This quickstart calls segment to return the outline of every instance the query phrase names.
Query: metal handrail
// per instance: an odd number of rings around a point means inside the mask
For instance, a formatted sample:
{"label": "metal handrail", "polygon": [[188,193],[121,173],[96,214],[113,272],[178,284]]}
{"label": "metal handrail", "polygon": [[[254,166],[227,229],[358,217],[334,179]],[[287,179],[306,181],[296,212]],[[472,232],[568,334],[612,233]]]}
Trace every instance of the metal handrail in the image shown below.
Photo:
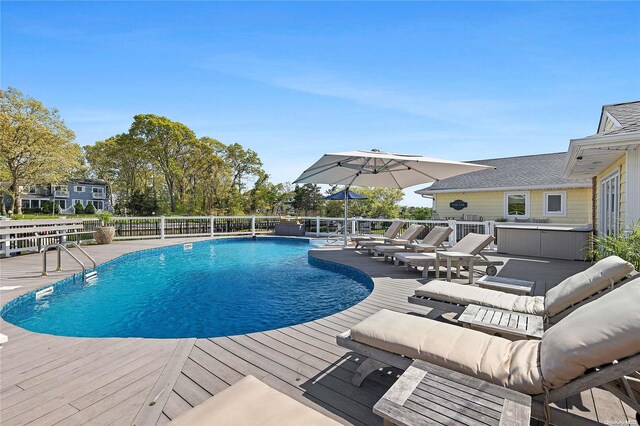
{"label": "metal handrail", "polygon": [[42,276],[48,276],[47,267],[47,253],[50,248],[57,248],[57,267],[56,271],[62,271],[61,264],[61,250],[63,250],[82,267],[82,276],[83,282],[86,278],[87,274],[87,269],[83,262],[81,261],[72,253],[64,246],[67,244],[71,244],[77,248],[92,262],[93,266],[93,271],[97,271],[97,266],[95,260],[75,242],[67,242],[63,243],[51,243],[44,247],[42,254]]}
{"label": "metal handrail", "polygon": [[93,267],[93,271],[97,271],[97,265],[95,259],[91,256],[83,249],[80,246],[77,242],[69,241],[62,244],[70,244],[74,246],[89,259],[92,263]]}

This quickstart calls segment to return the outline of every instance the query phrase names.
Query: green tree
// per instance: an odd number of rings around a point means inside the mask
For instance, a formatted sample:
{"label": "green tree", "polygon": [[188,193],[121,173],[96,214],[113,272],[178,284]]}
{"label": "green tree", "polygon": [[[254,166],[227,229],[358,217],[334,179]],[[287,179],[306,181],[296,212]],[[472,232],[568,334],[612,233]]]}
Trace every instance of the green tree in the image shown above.
{"label": "green tree", "polygon": [[[356,217],[379,218],[394,218],[399,216],[400,208],[398,203],[402,200],[403,196],[402,191],[398,189],[375,187],[376,188],[358,187],[352,187],[351,190],[367,197],[367,200],[350,200],[349,205],[349,217]],[[341,217],[344,213],[344,201],[331,201],[327,203],[326,214],[331,217]],[[334,192],[339,188],[335,187],[330,190],[330,194]]]}
{"label": "green tree", "polygon": [[83,204],[79,201],[77,201],[74,206],[75,214],[83,214],[85,210]]}
{"label": "green tree", "polygon": [[182,123],[174,122],[165,117],[150,114],[134,115],[134,121],[129,132],[130,136],[136,139],[149,160],[161,173],[165,181],[170,204],[171,213],[176,212],[176,188],[184,174],[184,166],[181,167],[180,161],[194,145],[197,139],[193,131]]}
{"label": "green tree", "polygon": [[84,213],[87,214],[95,214],[95,208],[93,204],[92,203],[88,203],[85,207],[84,209]]}
{"label": "green tree", "polygon": [[23,187],[48,182],[59,182],[69,177],[72,173],[80,168],[81,148],[74,141],[75,135],[64,123],[56,108],[48,109],[39,101],[22,93],[15,88],[9,87],[6,91],[0,89],[0,175],[7,177],[10,183],[7,192],[12,199],[14,212],[22,214],[21,198],[20,194]]}
{"label": "green tree", "polygon": [[324,205],[324,201],[323,196],[318,185],[312,184],[305,184],[301,186],[296,185],[293,192],[292,206],[295,210],[297,214],[301,213],[305,215],[312,214],[319,214]]}

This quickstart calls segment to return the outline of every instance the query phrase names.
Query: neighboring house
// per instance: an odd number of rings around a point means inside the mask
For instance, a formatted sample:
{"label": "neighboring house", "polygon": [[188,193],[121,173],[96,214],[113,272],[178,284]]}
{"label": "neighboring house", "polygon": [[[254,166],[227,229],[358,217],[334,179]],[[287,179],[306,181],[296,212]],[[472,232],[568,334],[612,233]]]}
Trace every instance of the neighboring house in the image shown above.
{"label": "neighboring house", "polygon": [[567,156],[566,152],[545,154],[472,161],[472,163],[494,166],[496,168],[469,173],[438,181],[426,188],[416,191],[416,193],[434,198],[434,214],[441,219],[486,220],[506,219],[510,221],[522,221],[581,224],[590,223],[592,215],[591,179],[569,179],[561,176]]}
{"label": "neighboring house", "polygon": [[564,168],[564,177],[592,180],[595,196],[594,224],[599,233],[613,235],[632,226],[640,221],[640,101],[630,102],[603,106],[596,134],[579,139],[570,140],[567,161]]}
{"label": "neighboring house", "polygon": [[[85,207],[89,204],[93,205],[96,211],[111,210],[111,206],[109,205],[108,186],[104,180],[98,179],[72,179],[67,183],[56,185],[39,185],[23,188],[21,196],[21,202],[23,211],[33,211],[42,208],[44,202],[49,201],[53,202],[60,207],[60,213],[75,214],[75,205],[78,201]],[[9,197],[5,195],[4,200],[7,209],[11,209],[11,201]]]}

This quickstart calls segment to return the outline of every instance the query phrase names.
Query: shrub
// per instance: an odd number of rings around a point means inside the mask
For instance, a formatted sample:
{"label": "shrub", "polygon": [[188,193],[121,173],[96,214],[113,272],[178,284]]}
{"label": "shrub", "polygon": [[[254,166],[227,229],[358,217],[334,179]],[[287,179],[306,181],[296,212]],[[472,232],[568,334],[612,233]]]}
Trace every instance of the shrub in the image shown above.
{"label": "shrub", "polygon": [[74,206],[75,214],[83,214],[85,211],[84,207],[81,202],[78,201]]}
{"label": "shrub", "polygon": [[95,212],[95,207],[92,205],[94,204],[88,203],[84,209],[84,213],[87,214],[94,214]]}
{"label": "shrub", "polygon": [[59,212],[59,206],[55,204],[51,201],[44,201],[41,205],[41,211],[46,214],[57,213]]}
{"label": "shrub", "polygon": [[108,223],[112,216],[112,214],[106,211],[103,212],[96,215],[100,220],[102,225],[103,226],[107,226]]}
{"label": "shrub", "polygon": [[616,255],[633,264],[636,270],[640,270],[640,226],[636,225],[629,231],[616,236],[610,235],[597,235],[592,238],[592,247],[590,253],[593,260],[599,260],[612,255]]}

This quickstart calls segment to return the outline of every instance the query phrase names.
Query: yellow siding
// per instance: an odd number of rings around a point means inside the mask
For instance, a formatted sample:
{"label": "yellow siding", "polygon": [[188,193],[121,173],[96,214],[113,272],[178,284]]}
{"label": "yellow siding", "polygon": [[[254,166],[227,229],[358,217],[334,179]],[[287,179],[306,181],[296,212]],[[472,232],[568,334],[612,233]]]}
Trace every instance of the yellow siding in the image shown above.
{"label": "yellow siding", "polygon": [[[623,156],[597,176],[597,204],[596,221],[600,220],[599,212],[601,199],[600,188],[600,182],[602,180],[618,170],[620,174],[620,190],[618,220],[619,225],[618,229],[624,229],[625,207],[626,173],[626,158],[623,154]],[[597,230],[600,224],[596,224],[596,228]]]}
{"label": "yellow siding", "polygon": [[[591,222],[591,188],[579,188],[575,189],[549,190],[529,190],[530,208],[530,218],[546,218],[551,223],[561,223],[582,224]],[[447,218],[460,219],[463,214],[478,214],[485,220],[494,220],[504,217],[504,194],[511,191],[488,191],[481,192],[438,193],[435,197],[434,206],[440,218]],[[566,216],[545,216],[543,196],[544,192],[561,192],[566,192],[566,206],[567,212]],[[468,203],[468,207],[459,211],[453,209],[448,205],[453,201],[459,199]]]}

